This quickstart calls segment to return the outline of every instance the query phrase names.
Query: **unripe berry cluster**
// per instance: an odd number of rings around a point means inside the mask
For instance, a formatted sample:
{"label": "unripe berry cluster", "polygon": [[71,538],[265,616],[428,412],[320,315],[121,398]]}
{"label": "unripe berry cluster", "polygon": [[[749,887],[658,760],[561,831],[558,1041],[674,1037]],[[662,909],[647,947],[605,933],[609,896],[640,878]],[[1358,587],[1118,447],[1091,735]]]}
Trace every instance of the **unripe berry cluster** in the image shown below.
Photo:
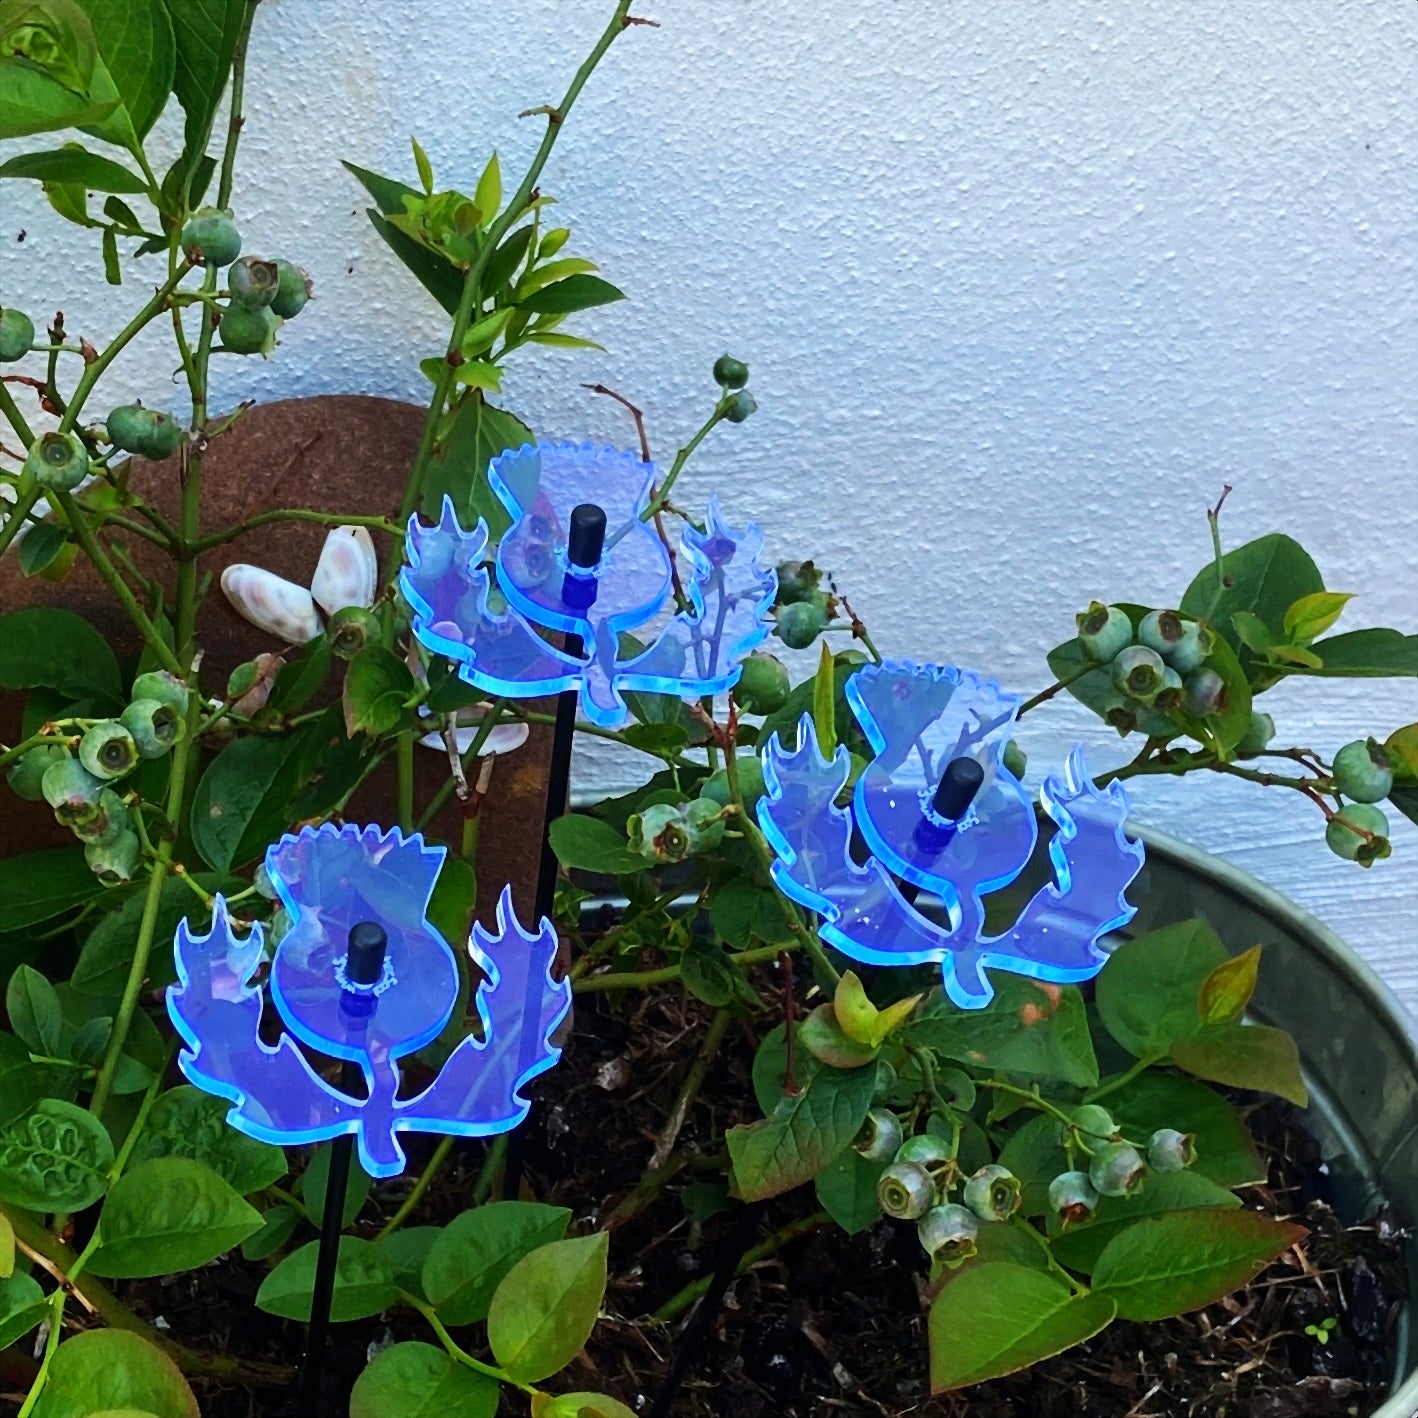
{"label": "unripe berry cluster", "polygon": [[141,846],[126,799],[113,786],[145,760],[163,758],[186,733],[189,690],[184,683],[163,671],[142,674],[134,681],[130,703],[117,718],[80,722],[83,732],[66,743],[45,744],[31,749],[7,769],[7,781],[18,797],[49,802],[56,819],[84,842],[87,864],[108,885],[132,879],[141,859]]}
{"label": "unripe berry cluster", "polygon": [[1048,1191],[1048,1206],[1065,1224],[1083,1221],[1092,1215],[1102,1197],[1124,1197],[1140,1191],[1149,1171],[1164,1173],[1181,1171],[1196,1161],[1195,1137],[1170,1128],[1154,1130],[1145,1146],[1127,1141],[1108,1111],[1098,1104],[1083,1104],[1072,1112],[1068,1139],[1070,1154],[1080,1150],[1089,1157],[1087,1169],[1069,1170],[1054,1177]]}
{"label": "unripe berry cluster", "polygon": [[833,599],[829,591],[823,588],[824,574],[811,562],[785,561],[777,566],[778,588],[775,603],[775,634],[791,649],[806,649],[826,628],[834,613]]}
{"label": "unripe berry cluster", "polygon": [[1344,859],[1357,861],[1366,868],[1389,853],[1389,821],[1376,804],[1389,795],[1394,785],[1392,762],[1386,750],[1373,739],[1351,741],[1336,752],[1331,769],[1331,777],[1335,791],[1349,800],[1327,824],[1326,841],[1331,850]]}

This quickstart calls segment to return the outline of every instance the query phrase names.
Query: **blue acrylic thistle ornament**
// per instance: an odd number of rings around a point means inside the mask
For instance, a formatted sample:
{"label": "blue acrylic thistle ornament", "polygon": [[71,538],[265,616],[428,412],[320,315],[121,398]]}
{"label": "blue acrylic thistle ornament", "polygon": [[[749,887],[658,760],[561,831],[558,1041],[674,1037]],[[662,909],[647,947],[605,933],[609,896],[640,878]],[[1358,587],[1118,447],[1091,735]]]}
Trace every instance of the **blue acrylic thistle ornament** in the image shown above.
{"label": "blue acrylic thistle ornament", "polygon": [[[253,1138],[277,1144],[306,1144],[355,1133],[364,1170],[377,1178],[398,1175],[406,1163],[395,1134],[409,1130],[481,1137],[513,1129],[529,1111],[520,1090],[561,1055],[549,1036],[570,1009],[570,984],[550,978],[557,940],[549,920],[531,935],[516,922],[507,888],[498,903],[495,935],[475,924],[467,950],[483,977],[473,996],[482,1035],[463,1038],[428,1088],[401,1100],[399,1059],[429,1044],[447,1024],[457,1000],[459,980],[454,951],[428,920],[428,904],[446,852],[398,831],[327,824],[284,837],[268,851],[264,867],[291,921],[270,963],[271,996],[288,1033],[271,1046],[259,1037],[264,994],[253,978],[264,960],[262,925],[236,936],[223,897],[217,897],[211,931],[199,938],[180,925],[174,944],[179,983],[167,990],[168,1012],[187,1046],[178,1062],[195,1085],[234,1102],[227,1121]],[[323,1081],[294,1041],[359,1066],[367,1097],[353,1097]],[[354,958],[364,925],[383,937],[383,959],[368,979]]]}
{"label": "blue acrylic thistle ornament", "polygon": [[[757,565],[763,537],[754,524],[737,534],[722,520],[717,502],[710,499],[706,531],[684,528],[679,569],[689,609],[673,613],[671,555],[644,514],[657,470],[634,454],[589,444],[529,443],[489,464],[489,483],[514,522],[497,547],[491,575],[484,565],[490,537],[484,521],[465,531],[446,497],[436,526],[410,520],[401,589],[413,612],[413,631],[424,645],[456,663],[462,679],[491,694],[515,698],[540,697],[578,689],[584,716],[600,727],[620,727],[629,717],[626,692],[666,693],[691,700],[728,689],[737,681],[744,658],[766,638],[777,573]],[[569,637],[564,647],[550,643],[552,634]],[[599,527],[577,524],[600,513]],[[578,555],[578,538],[592,551]]]}
{"label": "blue acrylic thistle ornament", "polygon": [[[874,965],[941,964],[946,993],[962,1008],[983,1008],[994,995],[984,970],[1000,969],[1059,984],[1094,977],[1107,959],[1099,940],[1135,914],[1123,893],[1142,867],[1143,847],[1125,834],[1126,794],[1117,781],[1100,791],[1087,777],[1077,748],[1061,774],[1046,777],[1039,797],[1057,829],[1048,849],[1055,877],[1026,903],[1013,928],[997,936],[985,935],[983,897],[1015,880],[1029,861],[1038,837],[1033,803],[1002,760],[1020,700],[967,670],[902,662],[865,667],[849,679],[844,692],[875,754],[857,782],[850,808],[834,805],[851,771],[848,750],[840,745],[830,761],[819,753],[810,716],[803,719],[795,752],[773,735],[762,758],[767,791],[757,807],[760,825],[777,853],[773,877],[784,892],[822,917],[822,940],[854,959]],[[939,896],[949,914],[948,928],[929,920],[912,905],[920,888]],[[852,855],[854,825],[870,853],[863,864]]]}

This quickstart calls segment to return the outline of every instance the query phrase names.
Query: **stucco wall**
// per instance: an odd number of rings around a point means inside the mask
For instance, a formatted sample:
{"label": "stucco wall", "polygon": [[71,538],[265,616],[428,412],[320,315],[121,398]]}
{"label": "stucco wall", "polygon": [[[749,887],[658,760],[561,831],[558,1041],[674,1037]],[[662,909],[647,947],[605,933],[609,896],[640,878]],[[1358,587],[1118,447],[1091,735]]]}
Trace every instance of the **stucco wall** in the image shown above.
{"label": "stucco wall", "polygon": [[[1227,543],[1283,528],[1311,547],[1331,587],[1363,592],[1344,623],[1414,625],[1418,572],[1418,101],[1418,8],[1398,0],[1338,4],[1132,3],[884,3],[667,0],[614,46],[564,133],[544,180],[588,253],[631,299],[573,324],[608,345],[609,355],[548,353],[518,363],[508,399],[541,433],[628,439],[625,420],[579,384],[601,378],[645,406],[656,453],[668,455],[706,409],[710,361],[726,348],[751,361],[761,412],[745,427],[716,430],[682,484],[687,500],[717,488],[733,511],[759,518],[777,555],[811,555],[832,568],[888,654],[975,663],[1027,692],[1047,683],[1041,655],[1093,595],[1169,604],[1209,551],[1204,508],[1228,482]],[[217,360],[214,404],[335,389],[421,397],[416,358],[437,349],[441,321],[380,245],[339,158],[410,176],[407,135],[416,131],[444,181],[470,187],[490,146],[514,169],[542,133],[516,111],[556,99],[610,9],[602,0],[424,0],[368,6],[344,0],[263,0],[238,200],[249,250],[292,256],[313,271],[320,302],[287,330],[275,361]],[[1365,873],[1328,855],[1318,821],[1283,792],[1220,781],[1138,787],[1136,816],[1228,855],[1341,930],[1418,1010],[1418,831],[1395,824],[1395,859]],[[5,186],[0,281],[6,300],[41,311],[63,305],[72,330],[111,331],[121,297],[101,286],[89,237],[44,212],[33,190]],[[1287,738],[1322,749],[1418,718],[1413,683],[1295,681],[1266,698]],[[1023,739],[1041,764],[1081,733],[1102,767],[1122,750],[1093,720],[1067,708],[1032,716]],[[161,401],[174,361],[155,338],[116,371],[113,390]],[[626,760],[588,753],[577,770],[582,791],[624,779]]]}

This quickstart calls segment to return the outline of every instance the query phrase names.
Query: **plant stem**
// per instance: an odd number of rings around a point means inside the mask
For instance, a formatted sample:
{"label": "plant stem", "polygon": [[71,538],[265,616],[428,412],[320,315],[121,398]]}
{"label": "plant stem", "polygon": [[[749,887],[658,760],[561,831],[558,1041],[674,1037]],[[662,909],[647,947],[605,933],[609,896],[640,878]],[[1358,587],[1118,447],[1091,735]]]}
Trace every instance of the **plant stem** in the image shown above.
{"label": "plant stem", "polygon": [[1165,1053],[1140,1058],[1124,1072],[1111,1079],[1085,1094],[1084,1103],[1095,1103],[1128,1085],[1149,1068],[1153,1067],[1166,1057]]}
{"label": "plant stem", "polygon": [[608,953],[613,945],[624,936],[629,929],[641,921],[662,911],[685,893],[685,886],[681,884],[667,890],[642,909],[633,914],[627,913],[620,922],[605,933],[574,962],[567,977],[574,983],[587,973],[589,969]]}
{"label": "plant stem", "polygon": [[409,1194],[390,1219],[374,1238],[376,1242],[382,1241],[400,1229],[417,1207],[451,1153],[455,1138],[450,1135],[442,1138]]}
{"label": "plant stem", "polygon": [[69,522],[79,545],[141,633],[155,657],[164,668],[181,678],[186,676],[186,667],[171,651],[93,533],[81,509],[68,492],[52,488],[52,495]]}
{"label": "plant stem", "polygon": [[[89,1112],[100,1118],[111,1091],[115,1073],[147,974],[148,961],[155,934],[164,883],[171,867],[176,845],[176,830],[172,826],[163,834],[149,880],[130,969],[89,1105]],[[193,695],[189,711],[188,734],[174,749],[165,810],[170,825],[179,822],[188,772],[195,750],[195,722],[198,710],[197,696]]]}
{"label": "plant stem", "polygon": [[515,1387],[525,1393],[532,1394],[537,1392],[534,1386],[520,1381],[505,1371],[475,1358],[457,1344],[439,1319],[433,1308],[414,1295],[399,1291],[402,1300],[425,1317],[451,1358],[476,1372]]}
{"label": "plant stem", "polygon": [[[580,994],[607,991],[622,988],[645,988],[681,978],[682,967],[680,963],[638,972],[607,973],[574,980],[573,993]],[[728,963],[744,968],[776,959],[783,946],[774,945],[759,947],[726,956]]]}
{"label": "plant stem", "polygon": [[652,520],[667,506],[672,488],[689,459],[711,430],[724,419],[727,402],[725,397],[719,403],[706,421],[685,446],[678,450],[664,481],[651,499],[641,517],[642,522]]}
{"label": "plant stem", "polygon": [[397,778],[397,821],[402,832],[407,835],[413,831],[414,817],[414,776],[413,751],[415,739],[413,731],[405,730],[396,735],[395,749]]}
{"label": "plant stem", "polygon": [[[405,526],[417,505],[438,432],[453,385],[464,336],[480,306],[482,277],[489,260],[513,223],[523,214],[567,117],[580,92],[618,34],[626,27],[631,0],[617,0],[612,18],[572,80],[558,108],[547,111],[547,129],[517,191],[498,218],[486,229],[480,254],[467,273],[449,339],[446,356],[438,376],[396,522]],[[394,567],[385,581],[393,586],[398,571]]]}
{"label": "plant stem", "polygon": [[393,537],[403,537],[403,528],[383,517],[319,511],[300,508],[287,508],[258,514],[237,525],[189,543],[186,549],[188,556],[196,556],[237,539],[259,527],[282,522],[306,522],[329,526],[345,525],[362,527],[383,532]]}
{"label": "plant stem", "polygon": [[707,1076],[708,1071],[722,1044],[732,1019],[731,1011],[721,1008],[716,1011],[701,1046],[672,1106],[665,1125],[656,1142],[649,1166],[651,1172],[663,1166],[673,1149],[683,1126]]}
{"label": "plant stem", "polygon": [[11,504],[0,501],[0,509],[4,509],[7,514],[4,523],[0,527],[0,558],[4,555],[29,517],[40,495],[40,489],[34,485],[20,491],[15,502]]}
{"label": "plant stem", "polygon": [[[772,1255],[800,1237],[832,1224],[830,1216],[824,1211],[818,1211],[807,1217],[796,1220],[745,1252],[735,1272],[741,1275],[756,1264]],[[674,1319],[697,1300],[709,1287],[713,1279],[712,1275],[706,1275],[690,1283],[654,1312],[650,1318],[665,1324]]]}
{"label": "plant stem", "polygon": [[35,440],[35,435],[6,385],[0,381],[0,412],[4,413],[16,434],[28,450]]}
{"label": "plant stem", "polygon": [[74,742],[73,736],[58,734],[46,734],[41,732],[30,736],[9,749],[0,749],[0,769],[4,768],[14,761],[23,756],[31,749],[48,744],[68,746]]}
{"label": "plant stem", "polygon": [[[461,760],[465,768],[478,756],[492,730],[508,707],[508,700],[499,698],[485,714],[469,747],[462,755]],[[451,774],[434,795],[415,825],[416,830],[422,831],[442,808],[454,790],[455,781]],[[550,720],[552,716],[545,716]]]}
{"label": "plant stem", "polygon": [[1050,1102],[1042,1098],[1036,1090],[1028,1090],[996,1080],[977,1080],[977,1087],[983,1087],[1015,1097],[1048,1114],[1069,1128],[1073,1126],[1069,1115]]}
{"label": "plant stem", "polygon": [[1045,703],[1089,674],[1102,667],[1092,663],[1057,682],[1024,702],[1017,711],[1016,718]]}

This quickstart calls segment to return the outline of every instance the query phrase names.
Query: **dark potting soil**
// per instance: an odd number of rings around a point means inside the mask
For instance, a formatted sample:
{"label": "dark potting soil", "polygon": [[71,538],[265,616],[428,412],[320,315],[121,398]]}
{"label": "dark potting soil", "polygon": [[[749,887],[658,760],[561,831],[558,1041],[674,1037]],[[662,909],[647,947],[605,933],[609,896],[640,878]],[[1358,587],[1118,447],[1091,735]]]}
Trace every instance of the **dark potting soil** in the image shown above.
{"label": "dark potting soil", "polygon": [[[1245,1193],[1247,1205],[1303,1221],[1311,1235],[1236,1294],[1197,1313],[1155,1324],[1115,1323],[1091,1340],[1026,1372],[934,1399],[928,1394],[923,1256],[911,1227],[884,1221],[855,1237],[809,1229],[731,1283],[669,1413],[675,1418],[828,1418],[837,1415],[919,1415],[923,1418],[1299,1418],[1372,1414],[1385,1392],[1404,1278],[1402,1226],[1390,1213],[1347,1226],[1331,1210],[1317,1146],[1298,1126],[1288,1105],[1238,1096],[1269,1167],[1268,1183]],[[575,1226],[611,1225],[610,1280],[602,1316],[583,1355],[550,1387],[606,1392],[648,1418],[692,1310],[666,1325],[644,1321],[687,1285],[710,1274],[738,1220],[734,1210],[691,1220],[684,1198],[709,1211],[723,1177],[723,1129],[755,1115],[748,1069],[755,1041],[746,1031],[726,1038],[678,1135],[666,1184],[634,1198],[708,1024],[705,1008],[672,988],[613,1007],[601,995],[581,996],[565,1063],[539,1080],[526,1142],[526,1184],[537,1198],[571,1208]],[[267,1267],[235,1257],[168,1281],[142,1281],[117,1286],[134,1309],[192,1348],[258,1367],[298,1364],[304,1327],[256,1311],[252,1301]],[[436,1341],[420,1317],[403,1313],[331,1327],[325,1414],[345,1415],[351,1386],[373,1351],[395,1340]],[[294,1413],[291,1382],[260,1386],[196,1379],[204,1418],[283,1418]],[[482,1143],[460,1143],[410,1224],[442,1224],[467,1207],[483,1155]],[[813,1216],[816,1201],[807,1187],[762,1207],[758,1239]],[[408,1191],[408,1177],[377,1187],[353,1230],[372,1237]],[[410,1176],[417,1175],[435,1140],[409,1137]],[[525,1398],[508,1391],[501,1413],[526,1415]],[[1324,1344],[1304,1332],[1334,1320]],[[454,1336],[476,1346],[478,1330]]]}

